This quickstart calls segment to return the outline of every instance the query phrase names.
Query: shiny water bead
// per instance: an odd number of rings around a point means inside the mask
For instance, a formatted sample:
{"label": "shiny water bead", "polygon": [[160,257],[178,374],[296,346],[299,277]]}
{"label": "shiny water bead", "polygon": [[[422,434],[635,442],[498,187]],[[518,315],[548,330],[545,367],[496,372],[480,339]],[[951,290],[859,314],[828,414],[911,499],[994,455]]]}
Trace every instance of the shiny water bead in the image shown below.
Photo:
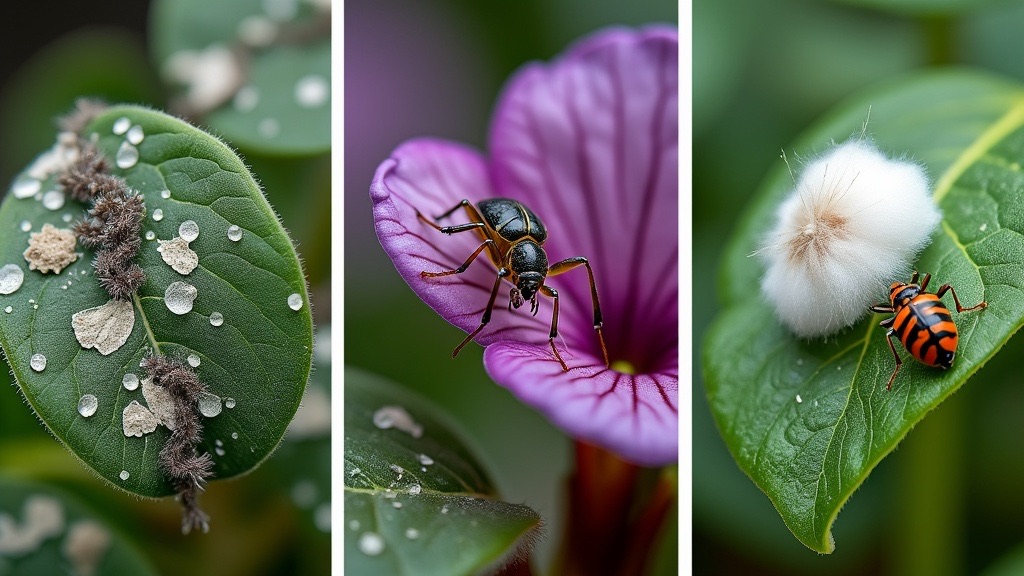
{"label": "shiny water bead", "polygon": [[57,190],[52,190],[45,192],[42,198],[42,203],[45,208],[52,211],[60,210],[65,205],[65,196],[64,192]]}
{"label": "shiny water bead", "polygon": [[193,220],[186,220],[179,225],[179,234],[181,238],[190,243],[198,237],[200,231],[197,223]]}
{"label": "shiny water bead", "polygon": [[161,191],[161,198],[166,199],[170,198],[172,192],[168,189],[166,189]]}
{"label": "shiny water bead", "polygon": [[139,159],[139,154],[138,149],[129,142],[124,141],[118,149],[115,155],[115,162],[119,169],[127,169],[135,166]]}
{"label": "shiny water bead", "polygon": [[30,366],[34,371],[39,372],[43,371],[45,369],[47,362],[45,355],[38,353],[33,355],[30,359]]}
{"label": "shiny water bead", "polygon": [[242,231],[240,227],[236,225],[230,225],[227,230],[227,235],[228,239],[234,242],[239,242],[242,236]]}
{"label": "shiny water bead", "polygon": [[199,398],[198,403],[199,409],[202,415],[208,417],[214,417],[220,414],[222,409],[221,398],[215,395],[208,393],[203,393]]}
{"label": "shiny water bead", "polygon": [[298,80],[294,88],[294,96],[299,106],[306,108],[311,108],[324,105],[328,101],[329,89],[329,82],[323,76],[317,75],[307,75]]}
{"label": "shiny water bead", "polygon": [[114,122],[113,127],[113,134],[118,135],[122,135],[126,133],[131,126],[131,120],[126,117],[120,117]]}
{"label": "shiny water bead", "polygon": [[128,130],[126,134],[126,138],[131,144],[136,145],[140,144],[144,138],[144,131],[141,125],[134,125]]}
{"label": "shiny water bead", "polygon": [[126,481],[130,477],[130,473],[126,470],[122,470],[119,475],[119,477],[122,481]]}
{"label": "shiny water bead", "polygon": [[186,358],[187,362],[191,367],[195,368],[201,365],[201,360],[199,356],[195,354],[191,354]]}
{"label": "shiny water bead", "polygon": [[91,394],[85,394],[80,399],[78,406],[78,411],[81,416],[86,417],[90,417],[94,415],[98,407],[98,400],[96,396]]}
{"label": "shiny water bead", "polygon": [[28,232],[31,230],[32,226],[31,222],[27,220],[23,220],[20,224],[20,230],[24,232]]}
{"label": "shiny water bead", "polygon": [[137,375],[133,373],[127,373],[123,378],[122,383],[125,389],[132,391],[137,389],[140,383],[139,379]]}
{"label": "shiny water bead", "polygon": [[24,279],[24,273],[20,266],[13,264],[7,264],[0,268],[0,293],[5,295],[13,293],[22,286]]}
{"label": "shiny water bead", "polygon": [[223,324],[224,320],[222,313],[218,312],[213,312],[210,316],[209,321],[212,326],[217,327],[221,326]]}
{"label": "shiny water bead", "polygon": [[159,208],[155,208],[157,209],[154,209],[152,215],[152,219],[155,221],[160,221],[164,218],[163,210]]}
{"label": "shiny water bead", "polygon": [[164,301],[168,309],[175,314],[182,315],[186,314],[193,309],[193,303],[197,296],[197,289],[193,286],[184,282],[176,281],[169,285],[165,291]]}
{"label": "shiny water bead", "polygon": [[42,183],[41,181],[28,174],[21,174],[13,183],[11,191],[15,198],[24,199],[32,197],[40,191]]}
{"label": "shiny water bead", "polygon": [[303,302],[301,295],[297,293],[293,293],[288,297],[287,302],[289,308],[296,311],[300,310],[302,308]]}

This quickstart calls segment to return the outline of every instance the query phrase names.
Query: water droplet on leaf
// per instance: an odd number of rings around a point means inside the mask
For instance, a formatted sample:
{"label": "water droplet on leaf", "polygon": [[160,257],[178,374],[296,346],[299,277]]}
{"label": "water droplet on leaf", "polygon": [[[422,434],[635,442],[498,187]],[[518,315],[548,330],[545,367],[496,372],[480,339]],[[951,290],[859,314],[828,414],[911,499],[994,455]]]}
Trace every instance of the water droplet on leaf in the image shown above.
{"label": "water droplet on leaf", "polygon": [[155,221],[161,221],[163,218],[163,210],[159,208],[158,208],[153,211],[152,215],[152,219]]}
{"label": "water droplet on leaf", "polygon": [[180,281],[176,281],[169,285],[165,291],[165,304],[170,311],[176,314],[181,315],[186,314],[192,310],[194,301],[197,296],[197,290],[194,286]]}
{"label": "water droplet on leaf", "polygon": [[126,117],[120,117],[114,122],[113,127],[113,134],[118,135],[122,135],[126,133],[131,126],[131,120]]}
{"label": "water droplet on leaf", "polygon": [[43,371],[45,369],[47,362],[45,355],[38,353],[33,355],[30,359],[30,366],[34,371],[39,372]]}
{"label": "water droplet on leaf", "polygon": [[52,211],[60,210],[65,204],[65,194],[61,191],[55,190],[51,190],[44,193],[42,200],[43,206]]}
{"label": "water droplet on leaf", "polygon": [[385,541],[379,534],[372,532],[365,532],[360,536],[358,544],[360,551],[369,556],[376,556],[382,553],[385,548]]}
{"label": "water droplet on leaf", "polygon": [[132,391],[137,389],[139,385],[139,379],[137,375],[132,373],[126,373],[123,378],[122,383],[125,389]]}
{"label": "water droplet on leaf", "polygon": [[223,315],[219,312],[212,312],[209,319],[211,326],[218,327],[222,325],[224,320]]}
{"label": "water droplet on leaf", "polygon": [[297,293],[292,293],[288,298],[287,302],[290,309],[297,311],[302,308],[303,301],[301,295]]}
{"label": "water droplet on leaf", "polygon": [[127,131],[126,136],[127,141],[134,145],[138,145],[143,141],[144,137],[144,131],[141,125],[134,125]]}
{"label": "water droplet on leaf", "polygon": [[239,242],[242,236],[242,231],[240,227],[236,225],[230,225],[227,230],[227,235],[228,239],[234,242]]}
{"label": "water droplet on leaf", "polygon": [[135,166],[139,159],[139,154],[137,148],[125,140],[118,149],[115,155],[115,162],[119,169],[127,169]]}
{"label": "water droplet on leaf", "polygon": [[14,292],[20,288],[24,279],[24,273],[18,265],[14,264],[8,264],[0,268],[0,294],[6,295]]}
{"label": "water droplet on leaf", "polygon": [[190,243],[198,237],[200,231],[197,223],[193,220],[186,220],[179,225],[179,234],[182,239]]}
{"label": "water droplet on leaf", "polygon": [[299,79],[296,83],[294,90],[294,96],[299,106],[306,108],[311,108],[324,105],[328,101],[329,89],[329,83],[325,77],[318,75],[308,75]]}
{"label": "water droplet on leaf", "polygon": [[30,198],[40,191],[42,182],[28,174],[21,174],[14,182],[12,186],[12,193],[16,198],[21,199]]}
{"label": "water droplet on leaf", "polygon": [[208,393],[204,393],[199,396],[198,403],[199,409],[202,415],[208,417],[215,417],[220,414],[222,409],[221,398],[213,394]]}
{"label": "water droplet on leaf", "polygon": [[81,397],[78,406],[78,411],[81,416],[86,417],[91,417],[97,411],[98,405],[98,401],[96,396],[91,394],[86,394]]}
{"label": "water droplet on leaf", "polygon": [[235,399],[231,397],[229,397],[224,400],[224,404],[226,408],[231,409],[235,407],[236,403]]}
{"label": "water droplet on leaf", "polygon": [[130,476],[129,472],[125,470],[122,470],[119,475],[119,477],[122,481],[126,481]]}
{"label": "water droplet on leaf", "polygon": [[187,358],[187,362],[191,367],[195,368],[201,365],[201,360],[199,356],[195,354],[190,354]]}

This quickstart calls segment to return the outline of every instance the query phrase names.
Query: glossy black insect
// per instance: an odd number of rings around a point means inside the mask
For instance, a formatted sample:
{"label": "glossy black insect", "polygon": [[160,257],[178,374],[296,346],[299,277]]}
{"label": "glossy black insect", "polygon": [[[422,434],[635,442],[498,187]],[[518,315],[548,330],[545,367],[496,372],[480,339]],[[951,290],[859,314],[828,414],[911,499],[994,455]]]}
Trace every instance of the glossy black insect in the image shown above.
{"label": "glossy black insect", "polygon": [[931,275],[927,273],[918,286],[918,274],[915,270],[909,284],[898,282],[891,284],[889,302],[870,307],[873,312],[890,313],[895,315],[879,323],[888,329],[886,337],[895,358],[896,365],[887,385],[887,390],[891,389],[902,362],[891,340],[895,333],[905,348],[913,357],[924,364],[948,369],[952,366],[958,343],[958,331],[949,311],[940,299],[947,291],[952,293],[958,313],[987,308],[986,300],[968,309],[962,306],[953,288],[948,284],[944,284],[934,293],[925,292]]}
{"label": "glossy black insect", "polygon": [[489,323],[502,278],[511,282],[509,309],[517,309],[529,301],[533,315],[537,314],[539,307],[537,295],[542,294],[552,299],[553,305],[549,342],[554,355],[565,372],[569,369],[555,346],[559,307],[558,292],[544,283],[547,277],[560,274],[584,265],[588,273],[592,297],[594,317],[594,328],[598,336],[605,365],[609,363],[602,331],[603,324],[594,274],[589,261],[583,257],[570,257],[550,265],[542,245],[548,237],[547,229],[536,214],[519,201],[501,198],[482,200],[475,205],[465,199],[446,212],[434,218],[438,222],[450,216],[462,207],[471,221],[467,223],[443,227],[417,212],[417,217],[432,227],[448,235],[474,230],[483,241],[463,264],[456,269],[439,272],[421,272],[422,277],[440,277],[464,272],[485,249],[489,258],[498,270],[490,297],[478,327],[453,350],[453,357]]}

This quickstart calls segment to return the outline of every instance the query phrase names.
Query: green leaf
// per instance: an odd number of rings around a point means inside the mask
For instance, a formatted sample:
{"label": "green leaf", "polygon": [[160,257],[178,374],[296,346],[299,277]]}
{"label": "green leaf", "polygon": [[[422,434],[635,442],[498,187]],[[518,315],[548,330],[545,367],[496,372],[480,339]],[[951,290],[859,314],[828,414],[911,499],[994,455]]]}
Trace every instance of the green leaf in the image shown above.
{"label": "green leaf", "polygon": [[955,366],[944,372],[907,359],[891,391],[884,389],[895,363],[876,315],[825,342],[799,340],[777,323],[772,310],[759,296],[758,279],[763,270],[756,259],[748,257],[774,221],[774,209],[791,188],[791,178],[780,160],[741,219],[723,258],[719,292],[725,306],[704,337],[703,364],[708,400],[718,427],[737,463],[769,497],[792,532],[808,547],[826,554],[834,549],[830,528],[843,504],[882,458],[931,410],[961,386],[1024,322],[1024,278],[1019,274],[1024,247],[1024,172],[1024,87],[985,75],[957,71],[927,74],[904,79],[850,100],[800,138],[791,148],[804,157],[822,149],[831,138],[839,142],[858,132],[871,106],[870,134],[883,150],[922,162],[934,180],[934,197],[943,210],[943,221],[916,265],[919,271],[932,273],[934,286],[952,283],[965,306],[988,300],[988,310],[954,315],[961,337]]}
{"label": "green leaf", "polygon": [[5,530],[0,530],[0,574],[12,576],[56,573],[58,567],[70,574],[93,574],[100,576],[129,574],[138,575],[154,575],[158,572],[135,548],[125,537],[113,530],[98,516],[76,500],[52,488],[27,483],[0,476],[0,525],[5,525]]}
{"label": "green leaf", "polygon": [[[540,531],[541,518],[527,506],[496,500],[495,487],[439,409],[389,382],[348,367],[345,373],[345,573],[398,575],[450,575],[475,574],[506,559],[520,547],[528,547]],[[379,428],[382,407],[397,407],[411,418],[403,425]]]}
{"label": "green leaf", "polygon": [[[105,304],[110,298],[92,273],[93,251],[77,247],[83,255],[59,274],[30,270],[23,255],[31,233],[38,233],[45,223],[62,229],[84,215],[85,206],[69,198],[55,211],[36,199],[9,194],[0,209],[0,229],[7,230],[0,244],[0,263],[17,265],[24,274],[23,284],[13,293],[0,296],[0,320],[0,338],[15,377],[28,402],[54,435],[99,475],[125,490],[153,498],[175,492],[156,460],[170,433],[163,425],[142,437],[126,437],[122,430],[122,412],[132,400],[147,406],[140,387],[130,391],[121,385],[126,374],[144,375],[138,364],[149,351],[180,357],[194,355],[199,359],[198,376],[224,404],[219,416],[205,417],[201,450],[213,454],[215,478],[229,478],[254,468],[278,445],[298,405],[309,374],[312,345],[312,320],[301,267],[290,241],[244,164],[227,146],[211,136],[164,113],[126,105],[109,109],[86,126],[85,135],[96,134],[98,146],[112,162],[127,136],[113,134],[114,122],[124,117],[143,130],[144,140],[137,146],[139,160],[133,167],[112,170],[145,197],[147,215],[141,228],[145,238],[135,261],[146,271],[146,281],[133,297],[134,324],[126,342],[107,356],[79,344],[71,324],[72,314]],[[198,266],[185,276],[164,263],[156,241],[177,238],[181,224],[189,219],[198,225],[199,236],[188,245],[198,255]],[[189,313],[173,314],[164,301],[165,291],[174,281],[194,285],[198,294]],[[94,415],[83,418],[77,410],[81,398],[89,393],[99,400]],[[44,354],[47,363],[40,372],[29,365],[34,354]],[[233,242],[226,233],[232,224],[241,228],[241,239]],[[43,180],[40,192],[55,188],[56,174]],[[294,311],[287,300],[298,293],[302,307]],[[215,326],[210,320],[215,311],[221,314],[224,323]]]}
{"label": "green leaf", "polygon": [[[210,2],[206,0],[166,0],[154,3],[152,44],[153,52],[162,70],[166,72],[169,60],[184,51],[201,51],[213,46],[224,46],[243,56],[240,68],[243,78],[241,84],[226,102],[209,111],[200,111],[204,121],[216,132],[241,148],[275,155],[310,155],[324,152],[330,149],[330,14],[311,3],[244,0],[229,2]],[[269,30],[269,45],[252,45],[246,38],[246,30]]]}
{"label": "green leaf", "polygon": [[898,14],[921,15],[953,15],[975,11],[998,4],[998,0],[832,0],[838,3],[873,9]]}

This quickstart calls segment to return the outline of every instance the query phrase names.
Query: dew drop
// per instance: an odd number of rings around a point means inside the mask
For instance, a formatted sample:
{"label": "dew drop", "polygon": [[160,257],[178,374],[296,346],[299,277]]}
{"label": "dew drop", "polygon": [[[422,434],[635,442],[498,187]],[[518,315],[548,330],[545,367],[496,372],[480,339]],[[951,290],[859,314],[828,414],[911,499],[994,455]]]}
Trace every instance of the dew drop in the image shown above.
{"label": "dew drop", "polygon": [[41,181],[26,173],[19,176],[14,182],[12,186],[12,193],[16,198],[21,199],[30,198],[39,192],[42,184]]}
{"label": "dew drop", "polygon": [[237,432],[232,432],[231,437],[232,439],[237,440],[238,438],[239,437]]}
{"label": "dew drop", "polygon": [[242,231],[240,227],[236,225],[230,225],[227,230],[227,235],[228,239],[234,242],[239,242],[242,236]]}
{"label": "dew drop", "polygon": [[224,320],[222,313],[218,312],[213,312],[210,316],[209,321],[212,326],[217,327],[221,326]]}
{"label": "dew drop", "polygon": [[43,371],[45,369],[47,362],[45,355],[38,353],[33,355],[30,359],[30,366],[34,371],[39,372]]}
{"label": "dew drop", "polygon": [[372,532],[364,532],[359,539],[358,546],[360,551],[369,556],[376,556],[381,554],[385,548],[385,541],[379,534]]}
{"label": "dew drop", "polygon": [[127,169],[135,166],[139,159],[139,154],[137,148],[125,140],[118,149],[115,155],[115,161],[118,168]]}
{"label": "dew drop", "polygon": [[384,406],[376,410],[373,416],[373,424],[380,429],[395,428],[409,434],[415,438],[421,437],[423,433],[423,429],[422,425],[418,424],[406,410],[399,406]]}
{"label": "dew drop", "polygon": [[280,131],[280,124],[275,118],[265,118],[259,122],[257,128],[260,135],[266,138],[272,138],[278,135]]}
{"label": "dew drop", "polygon": [[140,382],[138,376],[133,373],[128,373],[124,375],[122,382],[124,388],[130,391],[136,390],[138,387]]}
{"label": "dew drop", "polygon": [[301,295],[297,293],[293,293],[288,297],[287,301],[288,307],[293,310],[297,311],[301,309],[303,303]]}
{"label": "dew drop", "polygon": [[201,363],[201,359],[195,354],[190,354],[187,358],[187,362],[190,366],[194,368],[198,367]]}
{"label": "dew drop", "polygon": [[20,230],[24,232],[28,232],[31,230],[32,226],[31,222],[27,220],[23,220],[20,224]]}
{"label": "dew drop", "polygon": [[442,514],[447,514],[449,510],[448,505],[446,504],[442,506],[441,511]]}
{"label": "dew drop", "polygon": [[126,133],[131,126],[131,120],[126,117],[120,117],[114,122],[113,127],[113,134],[118,135],[122,135]]}
{"label": "dew drop", "polygon": [[236,403],[235,399],[231,397],[227,397],[224,401],[225,408],[232,409],[235,407]]}
{"label": "dew drop", "polygon": [[155,239],[156,235],[154,231],[150,230],[145,233],[145,237],[147,240],[151,240]]}
{"label": "dew drop", "polygon": [[390,469],[398,475],[398,479],[402,479],[401,478],[405,471],[403,467],[393,464],[391,466],[390,464]]}
{"label": "dew drop", "polygon": [[42,198],[42,203],[44,207],[52,211],[60,210],[65,205],[65,196],[64,192],[57,190],[52,190],[45,192]]}
{"label": "dew drop", "polygon": [[72,219],[72,215],[67,213],[63,215],[62,216],[62,221],[66,223],[70,223]]}
{"label": "dew drop", "polygon": [[170,198],[172,192],[168,189],[166,189],[161,191],[160,196],[161,194],[161,198],[166,199]]}
{"label": "dew drop", "polygon": [[143,141],[144,137],[144,131],[141,125],[134,125],[127,131],[126,135],[127,141],[134,145],[138,145]]}
{"label": "dew drop", "polygon": [[414,528],[408,528],[405,532],[405,537],[411,540],[414,540],[418,538],[420,534],[418,530]]}
{"label": "dew drop", "polygon": [[0,294],[6,295],[14,292],[20,288],[24,280],[24,272],[17,264],[8,264],[0,268]]}
{"label": "dew drop", "polygon": [[422,465],[427,466],[431,465],[434,463],[433,459],[425,454],[420,454],[419,456],[419,460]]}
{"label": "dew drop", "polygon": [[163,213],[162,209],[158,208],[153,211],[152,215],[152,219],[155,221],[161,221],[163,218]]}
{"label": "dew drop", "polygon": [[203,393],[199,398],[198,403],[199,409],[203,416],[210,417],[214,417],[220,414],[222,409],[221,398],[215,395],[208,393]]}
{"label": "dew drop", "polygon": [[299,106],[306,108],[311,108],[321,106],[327,102],[329,93],[329,83],[325,77],[318,75],[308,75],[301,78],[296,82],[294,90],[294,96]]}
{"label": "dew drop", "polygon": [[215,447],[215,453],[219,456],[223,456],[225,455],[225,451],[223,448],[219,447]]}
{"label": "dew drop", "polygon": [[98,405],[98,401],[96,396],[91,394],[86,394],[81,397],[78,406],[78,411],[81,416],[86,417],[91,417],[97,411]]}
{"label": "dew drop", "polygon": [[800,394],[797,394],[796,397],[796,402],[798,403],[802,403],[802,398]]}
{"label": "dew drop", "polygon": [[409,491],[410,494],[420,494],[422,489],[420,485],[418,483],[410,486]]}
{"label": "dew drop", "polygon": [[193,286],[184,282],[176,281],[169,285],[165,291],[165,304],[170,311],[179,315],[185,315],[193,309],[193,303],[197,296],[197,289]]}
{"label": "dew drop", "polygon": [[197,223],[193,220],[185,220],[179,227],[179,234],[182,239],[189,243],[195,240],[198,236],[200,231]]}
{"label": "dew drop", "polygon": [[119,475],[119,477],[122,481],[126,481],[130,476],[130,473],[126,470],[122,470]]}
{"label": "dew drop", "polygon": [[13,307],[9,305],[8,306],[4,308],[5,312],[9,314],[13,312]]}
{"label": "dew drop", "polygon": [[236,94],[233,101],[234,108],[240,112],[248,112],[253,110],[258,104],[260,95],[258,89],[253,86],[243,86]]}
{"label": "dew drop", "polygon": [[350,477],[355,477],[361,473],[361,469],[357,467],[354,467],[349,473]]}
{"label": "dew drop", "polygon": [[396,501],[392,503],[393,508],[397,509],[401,509],[403,505],[400,501]]}

